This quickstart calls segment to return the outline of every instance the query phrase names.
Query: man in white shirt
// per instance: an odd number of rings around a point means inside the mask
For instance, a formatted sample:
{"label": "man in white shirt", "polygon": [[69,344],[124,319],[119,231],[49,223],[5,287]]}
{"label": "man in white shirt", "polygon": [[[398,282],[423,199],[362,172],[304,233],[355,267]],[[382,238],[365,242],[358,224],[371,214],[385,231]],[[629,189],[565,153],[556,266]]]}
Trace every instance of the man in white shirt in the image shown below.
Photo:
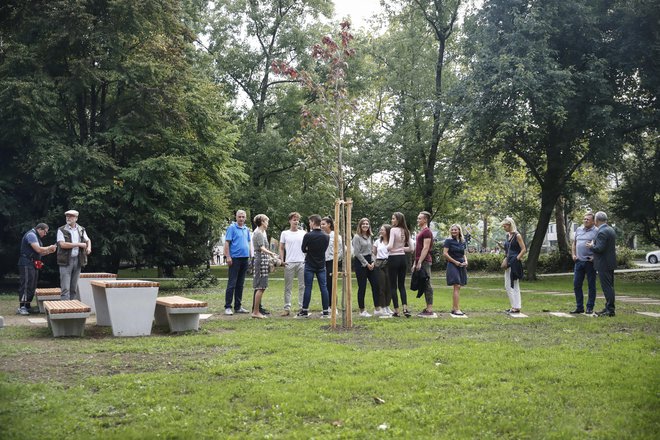
{"label": "man in white shirt", "polygon": [[78,288],[78,282],[81,270],[87,263],[87,257],[91,252],[91,241],[88,236],[84,227],[77,224],[79,213],[75,210],[70,210],[65,212],[66,224],[58,228],[56,242],[57,240],[57,262],[59,267],[61,288],[61,300],[79,299]]}
{"label": "man in white shirt", "polygon": [[299,309],[302,310],[305,285],[304,280],[305,255],[301,249],[303,238],[307,232],[298,228],[300,219],[300,214],[296,212],[291,212],[288,217],[290,228],[282,232],[280,237],[279,248],[280,258],[285,267],[284,309],[284,311],[281,316],[289,316],[291,313],[291,292],[293,285],[294,275],[298,281],[298,287]]}

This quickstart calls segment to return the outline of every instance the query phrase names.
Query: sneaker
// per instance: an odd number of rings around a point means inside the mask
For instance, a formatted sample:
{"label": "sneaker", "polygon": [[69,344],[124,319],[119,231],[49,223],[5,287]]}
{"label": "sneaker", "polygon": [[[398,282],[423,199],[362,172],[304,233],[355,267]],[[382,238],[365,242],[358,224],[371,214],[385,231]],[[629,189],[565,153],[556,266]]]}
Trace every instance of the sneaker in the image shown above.
{"label": "sneaker", "polygon": [[280,315],[282,317],[290,316],[291,314],[290,310],[287,309],[283,311]]}
{"label": "sneaker", "polygon": [[452,310],[451,313],[452,315],[457,316],[463,316],[466,314],[459,310]]}
{"label": "sneaker", "polygon": [[392,315],[389,316],[394,317],[398,317],[396,318],[400,317],[400,314],[396,312],[393,312]]}
{"label": "sneaker", "polygon": [[403,312],[404,316],[408,318],[411,317],[411,313],[408,309],[404,309]]}
{"label": "sneaker", "polygon": [[330,317],[330,312],[328,310],[321,312],[321,318],[325,319],[329,319]]}
{"label": "sneaker", "polygon": [[242,307],[238,308],[240,309],[235,310],[236,313],[241,314],[245,314],[250,313],[249,311]]}
{"label": "sneaker", "polygon": [[226,314],[224,315],[232,315],[234,314],[231,308],[226,308],[224,313]]}
{"label": "sneaker", "polygon": [[260,308],[259,310],[260,314],[265,315],[271,315],[271,312],[268,310],[264,308]]}
{"label": "sneaker", "polygon": [[382,309],[375,309],[372,314],[374,316],[382,316],[386,313],[384,309],[380,308]]}
{"label": "sneaker", "polygon": [[359,316],[364,317],[371,317],[371,314],[370,314],[365,310],[363,311],[359,314]]}
{"label": "sneaker", "polygon": [[27,307],[23,306],[18,308],[16,314],[17,314],[25,316],[29,315],[29,311],[28,311]]}
{"label": "sneaker", "polygon": [[307,310],[300,310],[295,316],[295,318],[309,318],[309,314]]}
{"label": "sneaker", "polygon": [[387,314],[391,316],[394,313],[393,310],[391,310],[389,306],[387,307],[385,307],[385,312],[386,310]]}
{"label": "sneaker", "polygon": [[31,314],[40,314],[41,312],[39,308],[40,307],[27,307],[28,312]]}

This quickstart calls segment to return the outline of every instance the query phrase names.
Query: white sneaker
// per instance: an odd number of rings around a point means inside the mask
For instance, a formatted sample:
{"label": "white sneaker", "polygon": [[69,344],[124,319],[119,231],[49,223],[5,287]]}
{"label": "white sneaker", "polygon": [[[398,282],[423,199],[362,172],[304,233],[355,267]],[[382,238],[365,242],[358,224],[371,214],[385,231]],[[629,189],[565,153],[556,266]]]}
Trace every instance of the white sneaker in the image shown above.
{"label": "white sneaker", "polygon": [[232,315],[234,314],[231,308],[226,308],[225,311],[225,315]]}
{"label": "white sneaker", "polygon": [[373,311],[373,316],[383,316],[387,314],[387,311],[383,308],[378,309]]}
{"label": "white sneaker", "polygon": [[371,314],[370,314],[365,310],[359,314],[359,316],[364,317],[371,317]]}
{"label": "white sneaker", "polygon": [[385,306],[385,309],[386,313],[390,316],[394,313],[390,308],[388,305],[386,308]]}

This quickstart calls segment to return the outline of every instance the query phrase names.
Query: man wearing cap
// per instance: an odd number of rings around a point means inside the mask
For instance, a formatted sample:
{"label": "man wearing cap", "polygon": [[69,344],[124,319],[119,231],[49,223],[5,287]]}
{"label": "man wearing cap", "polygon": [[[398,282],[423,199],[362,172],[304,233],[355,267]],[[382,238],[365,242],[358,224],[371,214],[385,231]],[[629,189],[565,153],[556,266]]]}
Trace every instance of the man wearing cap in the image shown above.
{"label": "man wearing cap", "polygon": [[34,309],[31,309],[31,302],[34,297],[38,280],[38,268],[41,267],[41,256],[53,253],[56,249],[55,245],[44,247],[41,240],[48,232],[49,228],[47,224],[43,223],[39,223],[33,228],[25,233],[21,241],[18,265],[19,273],[19,307],[16,314],[27,315]]}
{"label": "man wearing cap", "polygon": [[57,262],[59,266],[61,290],[61,300],[79,299],[78,290],[78,281],[81,270],[87,263],[87,257],[91,252],[91,241],[88,236],[84,227],[77,224],[79,213],[75,210],[70,210],[65,212],[66,224],[58,229],[57,234]]}

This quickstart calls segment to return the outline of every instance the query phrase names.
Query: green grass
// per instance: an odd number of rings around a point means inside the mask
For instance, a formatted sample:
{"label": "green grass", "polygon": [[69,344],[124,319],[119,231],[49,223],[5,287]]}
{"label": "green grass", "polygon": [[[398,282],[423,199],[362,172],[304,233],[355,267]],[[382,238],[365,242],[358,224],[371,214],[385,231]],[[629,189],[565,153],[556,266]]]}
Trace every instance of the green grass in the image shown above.
{"label": "green grass", "polygon": [[[53,339],[46,327],[12,325],[0,331],[0,437],[6,439],[257,438],[305,439],[310,438],[374,438],[595,439],[658,438],[660,401],[659,320],[634,313],[639,310],[660,312],[660,306],[618,302],[616,318],[554,318],[541,310],[567,311],[574,305],[572,296],[551,295],[544,292],[571,292],[570,276],[523,283],[523,307],[529,319],[512,319],[498,312],[509,306],[500,278],[472,278],[462,291],[461,305],[471,318],[464,320],[448,318],[451,290],[436,279],[436,309],[445,312],[440,319],[356,319],[352,330],[330,330],[328,321],[318,319],[300,320],[276,317],[266,320],[222,316],[224,281],[217,288],[175,292],[208,300],[214,317],[204,323],[200,332],[172,336],[157,328],[151,337],[113,338],[109,329],[87,326],[85,338]],[[618,295],[660,298],[660,282],[656,275],[617,276]],[[276,313],[282,302],[282,281],[272,281],[265,295],[265,304]],[[9,316],[17,305],[13,295],[0,297],[0,315]],[[423,300],[410,298],[412,309],[421,310]],[[319,311],[319,295],[315,291],[313,307]]]}

